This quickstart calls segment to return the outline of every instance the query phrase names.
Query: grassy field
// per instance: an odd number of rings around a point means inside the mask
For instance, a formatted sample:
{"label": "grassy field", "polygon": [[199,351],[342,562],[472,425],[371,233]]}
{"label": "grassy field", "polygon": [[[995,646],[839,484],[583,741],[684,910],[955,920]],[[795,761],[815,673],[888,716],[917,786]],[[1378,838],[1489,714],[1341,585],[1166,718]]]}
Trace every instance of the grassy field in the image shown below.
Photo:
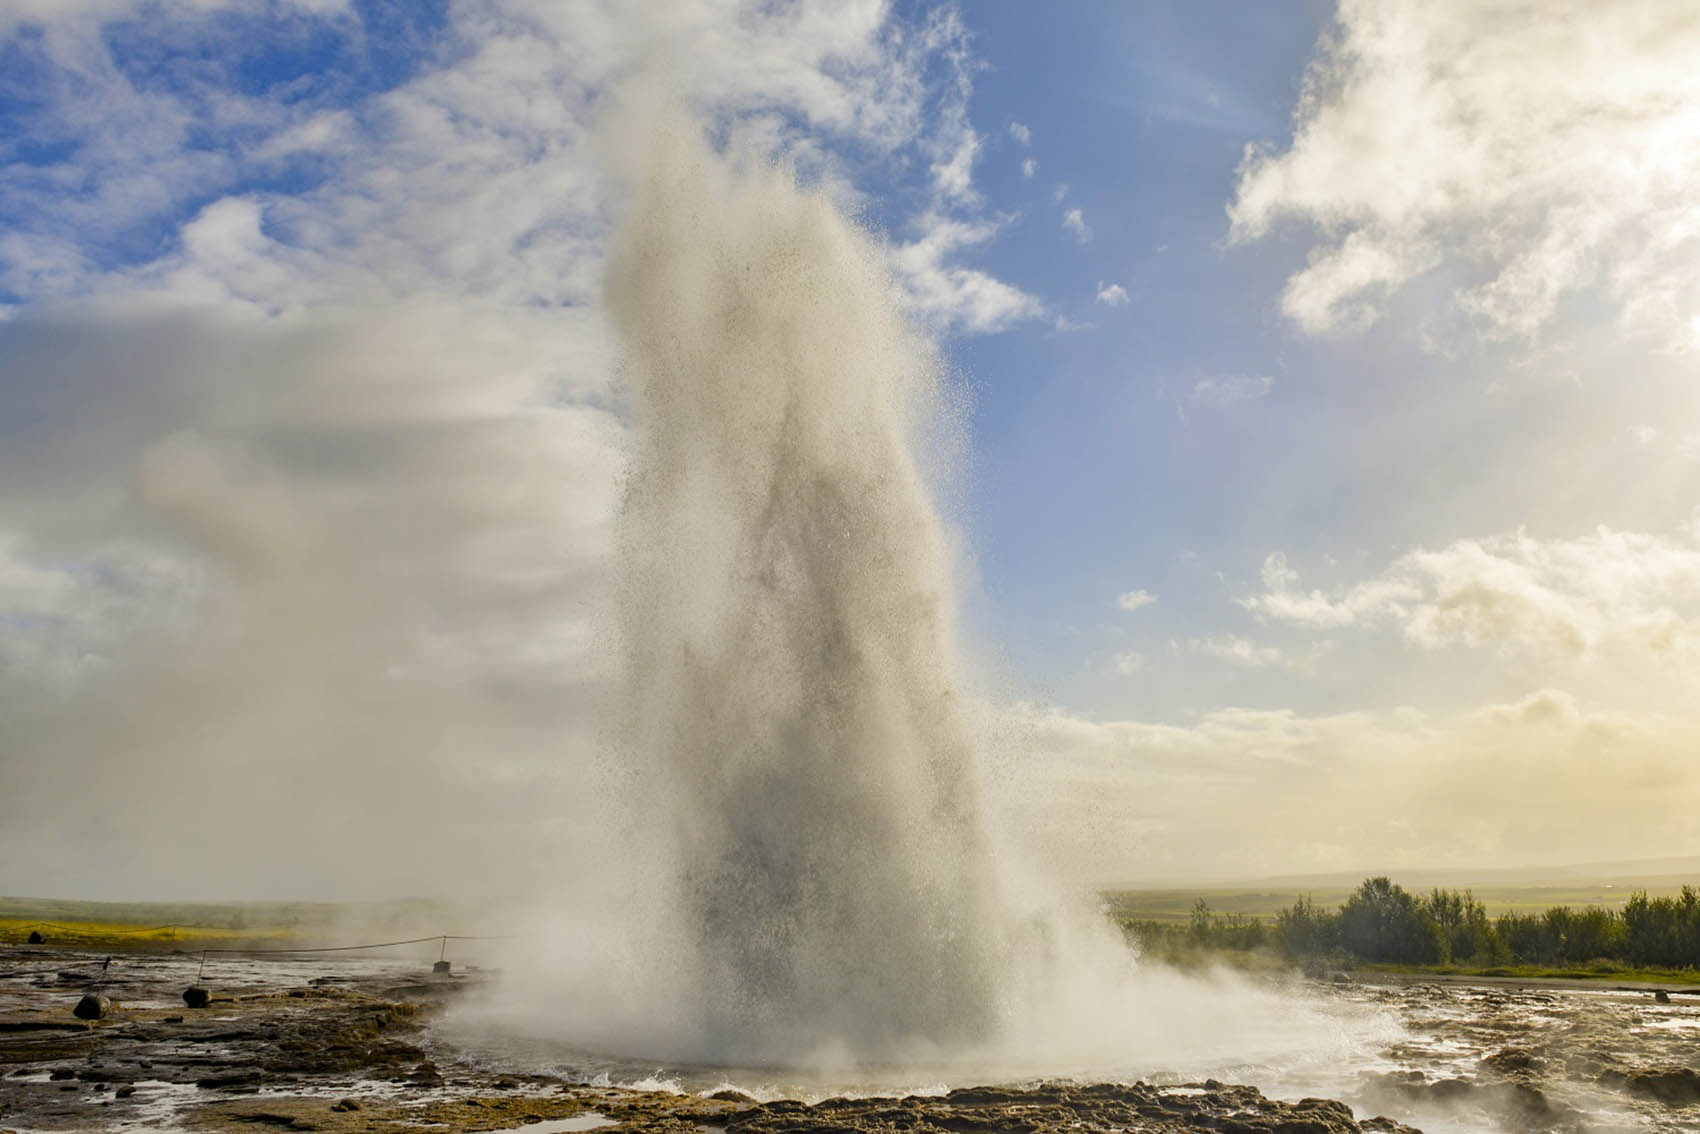
{"label": "grassy field", "polygon": [[158,948],[190,948],[235,940],[248,941],[291,941],[294,930],[274,927],[234,932],[227,928],[180,925],[141,927],[127,923],[91,920],[48,922],[33,918],[0,918],[0,943],[21,944],[27,941],[32,931],[42,933],[51,944],[64,947],[119,948],[151,949]]}
{"label": "grassy field", "polygon": [[1645,967],[1638,967],[1606,961],[1597,961],[1580,965],[1558,966],[1532,965],[1515,965],[1480,967],[1448,964],[1413,965],[1363,964],[1356,967],[1364,971],[1407,974],[1419,973],[1450,977],[1489,977],[1522,980],[1582,980],[1678,986],[1700,986],[1700,970]]}
{"label": "grassy field", "polygon": [[289,942],[332,924],[331,906],[317,906],[180,903],[114,903],[22,898],[0,898],[0,943],[24,944],[32,932],[40,932],[52,945],[112,949],[194,948],[229,942]]}
{"label": "grassy field", "polygon": [[420,900],[364,904],[314,903],[118,903],[0,896],[0,944],[24,944],[33,930],[41,933],[54,945],[115,950],[209,947],[217,943],[316,945],[431,936],[440,933],[486,933],[485,924],[495,922],[495,933],[504,930],[496,911]]}

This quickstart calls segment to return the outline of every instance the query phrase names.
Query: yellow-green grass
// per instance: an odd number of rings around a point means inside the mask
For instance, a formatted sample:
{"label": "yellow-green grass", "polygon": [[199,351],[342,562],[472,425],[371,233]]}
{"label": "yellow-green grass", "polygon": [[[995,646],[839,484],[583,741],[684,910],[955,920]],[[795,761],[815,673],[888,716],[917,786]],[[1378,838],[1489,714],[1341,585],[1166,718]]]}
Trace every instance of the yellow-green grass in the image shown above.
{"label": "yellow-green grass", "polygon": [[226,943],[285,943],[329,923],[337,907],[322,904],[150,903],[95,902],[61,899],[0,897],[0,942],[13,945],[24,944],[32,932],[40,932],[51,946],[115,950],[188,949]]}
{"label": "yellow-green grass", "polygon": [[140,926],[128,923],[92,920],[49,922],[36,918],[0,917],[0,942],[13,945],[25,944],[32,932],[41,932],[49,946],[78,948],[121,949],[193,948],[234,941],[289,941],[296,931],[283,927],[246,928],[234,933],[230,928],[186,925]]}

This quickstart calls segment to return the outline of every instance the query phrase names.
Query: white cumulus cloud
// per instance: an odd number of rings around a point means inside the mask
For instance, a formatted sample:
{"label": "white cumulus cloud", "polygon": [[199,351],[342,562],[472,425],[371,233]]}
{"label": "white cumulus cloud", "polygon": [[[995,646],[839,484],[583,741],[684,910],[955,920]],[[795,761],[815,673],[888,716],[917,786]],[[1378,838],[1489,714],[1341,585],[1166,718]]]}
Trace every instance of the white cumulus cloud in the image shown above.
{"label": "white cumulus cloud", "polygon": [[1411,644],[1430,650],[1453,645],[1511,650],[1547,659],[1585,659],[1604,652],[1623,651],[1643,664],[1690,668],[1700,661],[1700,532],[1693,529],[1662,535],[1615,531],[1602,527],[1585,536],[1542,540],[1520,532],[1483,539],[1464,539],[1435,550],[1418,549],[1399,558],[1378,574],[1339,591],[1305,590],[1281,553],[1271,554],[1263,568],[1264,593],[1241,599],[1241,605],[1268,620],[1318,628],[1392,626]]}
{"label": "white cumulus cloud", "polygon": [[1307,265],[1288,280],[1283,302],[1287,314],[1311,333],[1361,326],[1378,319],[1391,296],[1431,269],[1446,265],[1456,307],[1491,336],[1530,339],[1555,319],[1561,298],[1596,287],[1608,297],[1622,324],[1677,349],[1691,349],[1700,205],[1700,13],[1691,5],[1658,0],[1516,2],[1498,0],[1341,0],[1338,31],[1323,40],[1307,76],[1289,149],[1249,148],[1231,210],[1231,240],[1254,241],[1285,220],[1308,226],[1316,240]]}

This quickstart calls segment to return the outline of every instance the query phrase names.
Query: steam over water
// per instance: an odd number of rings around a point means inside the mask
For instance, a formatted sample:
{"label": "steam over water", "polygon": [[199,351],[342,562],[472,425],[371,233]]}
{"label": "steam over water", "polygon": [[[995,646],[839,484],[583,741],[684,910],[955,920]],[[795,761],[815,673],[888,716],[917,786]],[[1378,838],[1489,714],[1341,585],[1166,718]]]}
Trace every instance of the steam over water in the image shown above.
{"label": "steam over water", "polygon": [[701,1030],[710,1048],[734,1058],[793,1056],[840,1044],[857,1056],[889,1057],[920,1044],[954,1046],[985,1041],[994,1023],[999,930],[951,644],[948,547],[911,450],[933,415],[938,380],[930,355],[904,325],[877,250],[820,195],[799,192],[783,170],[759,169],[737,178],[685,128],[660,131],[612,258],[607,290],[637,401],[641,437],[626,495],[621,548],[620,628],[629,667],[622,745],[661,790],[651,818],[675,831],[673,877]]}
{"label": "steam over water", "polygon": [[939,419],[939,376],[929,349],[904,323],[877,248],[819,193],[800,192],[787,171],[752,162],[743,170],[708,150],[690,125],[628,122],[631,195],[610,259],[607,292],[635,402],[636,437],[621,523],[617,624],[624,688],[609,739],[610,806],[620,812],[597,864],[578,863],[563,889],[578,908],[555,923],[496,1023],[568,1053],[555,1069],[613,1075],[669,1060],[759,1087],[781,1066],[843,1089],[894,1089],[1045,1074],[1213,1074],[1315,1090],[1390,1031],[1380,1016],[1312,1005],[1226,975],[1193,978],[1138,963],[1113,927],[1086,905],[1057,902],[1058,887],[1018,877],[996,853],[977,790],[973,740],[954,658],[950,552],[917,459]]}

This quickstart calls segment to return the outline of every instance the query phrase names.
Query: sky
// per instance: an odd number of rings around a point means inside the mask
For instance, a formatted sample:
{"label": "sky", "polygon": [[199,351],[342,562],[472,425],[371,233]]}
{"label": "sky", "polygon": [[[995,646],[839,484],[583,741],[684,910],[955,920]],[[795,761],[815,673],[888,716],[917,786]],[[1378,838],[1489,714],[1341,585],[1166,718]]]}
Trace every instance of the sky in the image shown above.
{"label": "sky", "polygon": [[1691,854],[1700,842],[1700,8],[1667,0],[1087,4],[529,0],[0,0],[0,892],[91,897],[388,896],[543,871],[583,833],[609,675],[605,610],[631,411],[601,293],[606,247],[622,205],[607,110],[631,84],[661,77],[720,149],[784,164],[870,231],[906,314],[932,341],[964,409],[965,445],[936,487],[959,548],[965,667],[976,691],[987,807],[1031,856],[1092,885],[1325,871],[1522,865]]}

